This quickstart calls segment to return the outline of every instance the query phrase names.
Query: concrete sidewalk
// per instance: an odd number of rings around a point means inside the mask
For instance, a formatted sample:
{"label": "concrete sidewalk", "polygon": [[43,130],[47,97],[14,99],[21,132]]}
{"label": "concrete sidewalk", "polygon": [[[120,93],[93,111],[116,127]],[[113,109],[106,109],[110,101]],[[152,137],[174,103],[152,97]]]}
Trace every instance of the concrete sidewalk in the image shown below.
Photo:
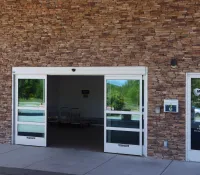
{"label": "concrete sidewalk", "polygon": [[8,145],[2,144],[0,147],[0,174],[11,174],[15,175],[24,174],[44,174],[48,175],[53,174],[49,172],[79,175],[148,175],[178,175],[176,174],[185,175],[200,175],[200,163],[165,160],[132,156],[119,155],[88,151],[84,150],[78,150],[67,148],[54,148],[34,147],[28,146]]}

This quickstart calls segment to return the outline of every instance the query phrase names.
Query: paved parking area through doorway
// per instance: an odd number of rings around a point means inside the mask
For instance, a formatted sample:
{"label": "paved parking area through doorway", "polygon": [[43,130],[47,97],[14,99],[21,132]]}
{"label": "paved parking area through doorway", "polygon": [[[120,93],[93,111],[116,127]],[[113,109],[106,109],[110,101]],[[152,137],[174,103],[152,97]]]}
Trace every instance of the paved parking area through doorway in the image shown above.
{"label": "paved parking area through doorway", "polygon": [[52,148],[36,147],[26,146],[12,145],[2,144],[0,147],[0,174],[13,175],[25,174],[30,175],[34,174],[43,175],[53,175],[51,174],[60,175],[64,174],[75,175],[141,175],[174,175],[178,174],[185,175],[199,175],[200,169],[200,163],[178,161],[164,160],[132,156],[120,155],[89,151],[84,150],[80,150],[65,148]]}

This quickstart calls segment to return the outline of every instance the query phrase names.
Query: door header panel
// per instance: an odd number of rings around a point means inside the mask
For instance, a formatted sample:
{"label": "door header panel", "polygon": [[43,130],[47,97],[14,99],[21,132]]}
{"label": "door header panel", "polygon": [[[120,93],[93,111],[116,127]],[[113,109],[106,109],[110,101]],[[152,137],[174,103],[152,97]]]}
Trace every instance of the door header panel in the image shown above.
{"label": "door header panel", "polygon": [[12,70],[13,74],[17,74],[34,75],[92,75],[90,76],[95,75],[146,75],[147,73],[147,67],[141,66],[136,66],[134,67],[13,67]]}

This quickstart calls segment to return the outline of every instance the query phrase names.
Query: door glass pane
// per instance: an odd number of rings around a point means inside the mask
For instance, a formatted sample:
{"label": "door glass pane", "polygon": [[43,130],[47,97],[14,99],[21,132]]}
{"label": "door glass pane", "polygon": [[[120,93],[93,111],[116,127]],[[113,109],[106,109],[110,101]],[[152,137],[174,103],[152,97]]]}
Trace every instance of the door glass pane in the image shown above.
{"label": "door glass pane", "polygon": [[107,91],[106,108],[107,110],[124,111],[139,111],[140,109],[140,80],[107,80],[106,83]]}
{"label": "door glass pane", "polygon": [[45,127],[42,125],[32,125],[18,124],[18,136],[29,136],[36,137],[40,137],[44,138],[45,134],[44,135],[45,131]]}
{"label": "door glass pane", "polygon": [[45,104],[45,80],[43,79],[18,79],[18,106],[21,107],[43,107]]}
{"label": "door glass pane", "polygon": [[125,131],[120,131],[108,130],[106,131],[107,133],[107,143],[113,143],[124,144],[139,145],[139,132]]}
{"label": "door glass pane", "polygon": [[144,132],[142,132],[142,145],[144,145]]}
{"label": "door glass pane", "polygon": [[196,150],[200,150],[200,78],[192,78],[191,81],[191,149]]}
{"label": "door glass pane", "polygon": [[23,122],[29,122],[44,123],[45,121],[45,111],[43,110],[35,110],[23,109],[19,109],[18,112],[18,121]]}
{"label": "door glass pane", "polygon": [[140,127],[139,123],[140,125],[140,115],[136,114],[113,114],[107,113],[106,116],[106,123],[107,127],[113,127],[130,128],[138,128]]}

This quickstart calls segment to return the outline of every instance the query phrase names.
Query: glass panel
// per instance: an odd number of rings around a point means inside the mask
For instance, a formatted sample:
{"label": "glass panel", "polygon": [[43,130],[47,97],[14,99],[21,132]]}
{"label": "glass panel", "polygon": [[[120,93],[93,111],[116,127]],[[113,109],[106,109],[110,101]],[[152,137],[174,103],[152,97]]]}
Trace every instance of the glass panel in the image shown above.
{"label": "glass panel", "polygon": [[43,125],[30,125],[18,124],[18,136],[29,136],[36,137],[40,137],[44,138],[45,128]]}
{"label": "glass panel", "polygon": [[196,150],[200,150],[200,79],[198,78],[194,78],[192,79],[191,80],[191,149]]}
{"label": "glass panel", "polygon": [[44,106],[45,100],[45,80],[43,79],[19,79],[18,82],[18,106],[21,107],[40,107]]}
{"label": "glass panel", "polygon": [[111,114],[107,113],[106,116],[107,127],[113,127],[130,128],[138,128],[140,127],[139,123],[140,125],[140,115],[136,114]]}
{"label": "glass panel", "polygon": [[142,115],[142,129],[144,129],[144,115]]}
{"label": "glass panel", "polygon": [[144,80],[142,80],[142,112],[144,112]]}
{"label": "glass panel", "polygon": [[124,144],[139,145],[139,132],[125,131],[120,131],[108,130],[106,131],[107,133],[107,143],[113,143]]}
{"label": "glass panel", "polygon": [[33,110],[25,109],[21,109],[19,110],[18,111],[18,121],[23,122],[29,122],[44,123],[45,121],[45,111],[43,110]]}
{"label": "glass panel", "polygon": [[107,110],[124,111],[139,111],[140,109],[140,80],[107,80],[106,84],[107,90],[107,102],[106,106]]}
{"label": "glass panel", "polygon": [[144,132],[142,132],[142,145],[144,145]]}

